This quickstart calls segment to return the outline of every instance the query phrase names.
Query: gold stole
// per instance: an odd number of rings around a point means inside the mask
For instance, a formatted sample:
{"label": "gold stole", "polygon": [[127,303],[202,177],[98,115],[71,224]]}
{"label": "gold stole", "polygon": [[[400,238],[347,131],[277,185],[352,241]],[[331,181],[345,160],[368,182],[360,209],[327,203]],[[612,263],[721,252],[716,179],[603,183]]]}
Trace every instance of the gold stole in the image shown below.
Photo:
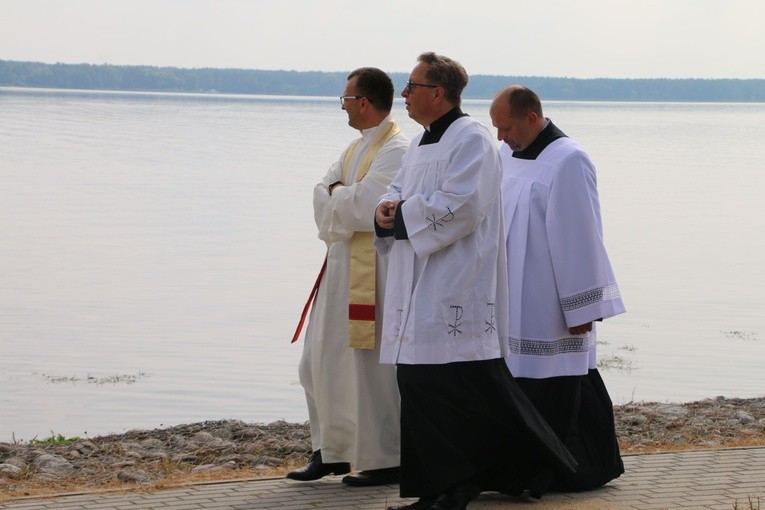
{"label": "gold stole", "polygon": [[[373,243],[374,232],[355,232],[351,239],[351,249],[349,275],[349,311],[348,340],[350,348],[369,349],[375,349],[375,288],[376,252]],[[401,130],[393,119],[389,119],[385,123],[380,125],[378,132],[357,168],[356,182],[360,182],[367,173],[377,152]],[[360,138],[347,152],[342,165],[342,179],[345,184],[351,160],[361,140]]]}

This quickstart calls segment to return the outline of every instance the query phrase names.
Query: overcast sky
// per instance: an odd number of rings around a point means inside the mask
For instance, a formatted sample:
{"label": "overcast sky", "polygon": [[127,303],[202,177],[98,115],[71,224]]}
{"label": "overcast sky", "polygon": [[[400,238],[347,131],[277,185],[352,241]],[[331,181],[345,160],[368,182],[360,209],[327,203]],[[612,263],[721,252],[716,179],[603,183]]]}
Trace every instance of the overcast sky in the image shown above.
{"label": "overcast sky", "polygon": [[410,72],[420,52],[432,50],[459,60],[470,74],[573,77],[650,78],[765,78],[765,0],[467,0],[440,0],[0,0],[0,59],[29,61],[154,66],[344,71],[369,64],[391,72]]}

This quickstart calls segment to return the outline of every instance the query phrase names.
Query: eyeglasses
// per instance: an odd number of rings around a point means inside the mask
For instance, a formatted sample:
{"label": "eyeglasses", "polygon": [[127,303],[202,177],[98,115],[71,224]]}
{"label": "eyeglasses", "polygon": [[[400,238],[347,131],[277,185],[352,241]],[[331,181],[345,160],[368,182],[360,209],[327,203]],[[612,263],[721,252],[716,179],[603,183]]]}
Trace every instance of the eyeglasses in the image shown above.
{"label": "eyeglasses", "polygon": [[344,106],[345,102],[352,99],[357,100],[362,98],[366,96],[341,96],[339,97],[341,106]]}
{"label": "eyeglasses", "polygon": [[411,93],[414,88],[418,87],[422,87],[435,88],[439,87],[439,85],[427,84],[418,83],[410,81],[406,81],[405,88],[408,93]]}

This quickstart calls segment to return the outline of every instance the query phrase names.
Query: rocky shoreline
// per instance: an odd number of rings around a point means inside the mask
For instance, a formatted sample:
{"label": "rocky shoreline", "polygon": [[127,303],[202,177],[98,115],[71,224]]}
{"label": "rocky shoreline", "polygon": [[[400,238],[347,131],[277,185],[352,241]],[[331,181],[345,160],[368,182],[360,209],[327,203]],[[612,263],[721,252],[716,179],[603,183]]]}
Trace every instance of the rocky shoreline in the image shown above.
{"label": "rocky shoreline", "polygon": [[[57,444],[35,443],[0,443],[0,501],[24,496],[110,488],[160,488],[191,481],[244,478],[263,476],[281,476],[290,467],[303,464],[311,453],[309,425],[279,421],[268,424],[249,424],[236,420],[204,422],[152,430],[134,430],[123,434],[103,436]],[[630,403],[614,407],[618,435],[623,454],[644,453],[683,449],[709,449],[745,446],[765,446],[765,397],[748,399],[718,397],[700,401],[680,404],[647,402]]]}

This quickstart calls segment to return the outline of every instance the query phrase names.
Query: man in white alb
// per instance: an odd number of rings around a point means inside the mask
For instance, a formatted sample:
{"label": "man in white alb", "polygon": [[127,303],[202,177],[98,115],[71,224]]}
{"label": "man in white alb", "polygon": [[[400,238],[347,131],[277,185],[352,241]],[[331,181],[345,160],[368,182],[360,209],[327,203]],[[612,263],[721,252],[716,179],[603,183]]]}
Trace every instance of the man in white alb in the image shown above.
{"label": "man in white alb", "polygon": [[536,498],[544,494],[554,469],[570,470],[576,463],[515,383],[503,359],[507,349],[507,306],[506,263],[500,194],[501,166],[498,151],[488,129],[461,111],[461,93],[468,82],[467,73],[457,61],[432,53],[423,53],[402,93],[410,117],[426,129],[411,142],[401,168],[375,211],[376,247],[390,256],[385,300],[381,362],[396,365],[401,402],[401,465],[400,496],[420,498],[405,509],[461,510],[484,489],[519,494],[528,489]]}
{"label": "man in white alb", "polygon": [[315,299],[307,328],[299,372],[308,405],[313,454],[308,465],[288,473],[287,478],[303,481],[315,480],[327,475],[349,473],[351,461],[360,472],[343,478],[344,483],[355,486],[381,485],[398,481],[400,456],[399,415],[399,400],[394,367],[379,364],[379,343],[386,272],[386,260],[375,252],[373,245],[373,219],[375,206],[400,167],[401,159],[409,141],[390,114],[393,101],[393,85],[387,74],[377,68],[361,68],[349,73],[341,104],[348,116],[348,124],[362,133],[341,155],[314,190],[314,214],[320,237],[328,247],[325,265],[315,287]]}
{"label": "man in white alb", "polygon": [[491,105],[490,114],[498,139],[505,142],[500,150],[503,163],[502,189],[508,260],[509,318],[509,345],[508,366],[521,387],[579,463],[576,475],[557,474],[552,486],[555,490],[585,490],[603,485],[624,472],[615,433],[612,403],[597,368],[595,322],[626,311],[604,246],[595,168],[585,151],[544,116],[539,96],[527,88],[516,85],[500,90]]}

